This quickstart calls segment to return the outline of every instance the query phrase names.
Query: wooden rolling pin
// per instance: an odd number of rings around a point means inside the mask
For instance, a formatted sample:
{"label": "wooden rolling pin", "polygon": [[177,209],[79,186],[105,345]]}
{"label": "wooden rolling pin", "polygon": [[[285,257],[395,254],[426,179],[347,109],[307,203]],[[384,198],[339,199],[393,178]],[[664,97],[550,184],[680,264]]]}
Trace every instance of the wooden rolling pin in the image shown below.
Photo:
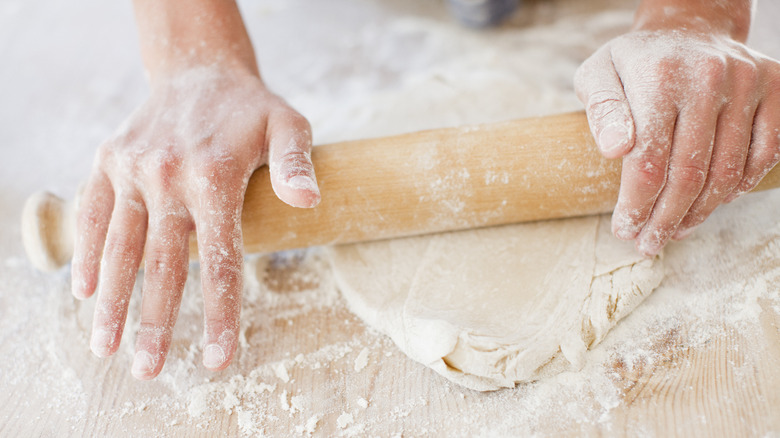
{"label": "wooden rolling pin", "polygon": [[[270,252],[316,245],[340,244],[520,222],[604,213],[612,210],[617,198],[620,177],[620,160],[606,160],[598,153],[583,112],[475,126],[433,130],[383,138],[344,142],[315,147],[312,154],[322,195],[322,203],[312,210],[289,207],[276,197],[271,188],[267,167],[259,169],[250,180],[243,209],[243,235],[246,252]],[[48,193],[39,193],[28,199],[23,214],[23,239],[29,259],[41,270],[54,270],[69,262],[73,251],[75,201],[67,203]],[[780,186],[780,169],[778,165],[759,185],[758,190]],[[195,239],[191,237],[191,259],[197,257]]]}

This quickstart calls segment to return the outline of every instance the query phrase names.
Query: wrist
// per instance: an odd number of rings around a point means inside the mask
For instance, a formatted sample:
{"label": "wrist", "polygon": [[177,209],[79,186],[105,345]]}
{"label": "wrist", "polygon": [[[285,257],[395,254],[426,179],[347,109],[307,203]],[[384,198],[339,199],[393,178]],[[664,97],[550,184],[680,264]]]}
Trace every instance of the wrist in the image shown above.
{"label": "wrist", "polygon": [[147,76],[152,87],[186,77],[196,77],[200,74],[207,74],[213,77],[244,79],[261,79],[255,63],[249,62],[246,58],[236,57],[218,53],[205,56],[193,53],[170,53],[150,62],[144,62],[147,67]]}
{"label": "wrist", "polygon": [[189,0],[182,2],[175,0],[134,0],[136,19],[139,31],[141,54],[150,80],[155,83],[159,78],[174,77],[194,69],[210,68],[227,72],[241,72],[259,76],[254,51],[237,6],[233,0]]}
{"label": "wrist", "polygon": [[256,71],[252,71],[244,67],[226,63],[196,64],[187,63],[168,68],[161,69],[149,75],[150,88],[153,92],[170,93],[198,94],[202,92],[211,93],[236,87],[266,88]]}
{"label": "wrist", "polygon": [[746,42],[751,21],[753,0],[736,0],[729,2],[714,2],[710,0],[643,0],[637,10],[632,30],[641,31],[679,30],[708,35],[719,35],[728,37],[741,42]]}

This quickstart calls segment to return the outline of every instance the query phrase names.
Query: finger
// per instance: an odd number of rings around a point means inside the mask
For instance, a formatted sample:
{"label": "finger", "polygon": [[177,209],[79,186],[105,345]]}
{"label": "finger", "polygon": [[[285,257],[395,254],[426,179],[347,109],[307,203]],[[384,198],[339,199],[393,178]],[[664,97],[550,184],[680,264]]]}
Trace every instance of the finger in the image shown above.
{"label": "finger", "polygon": [[683,109],[677,122],[669,160],[666,182],[654,205],[650,218],[637,237],[637,249],[645,255],[656,255],[672,235],[701,192],[707,179],[718,117],[718,109],[709,98],[694,106]]}
{"label": "finger", "polygon": [[743,194],[753,190],[767,174],[773,168],[780,162],[780,108],[775,104],[770,102],[780,102],[780,92],[773,100],[767,99],[759,105],[755,115],[752,137],[743,176],[737,186],[727,198],[725,202],[730,202]]}
{"label": "finger", "polygon": [[272,187],[279,199],[294,207],[309,208],[316,206],[320,200],[320,194],[311,158],[312,139],[310,126],[307,120],[298,114],[291,111],[285,111],[271,116],[268,125],[270,130],[268,134],[269,152],[269,168]]}
{"label": "finger", "polygon": [[634,240],[648,220],[657,198],[666,182],[669,154],[677,120],[677,108],[667,103],[655,105],[640,98],[631,106],[637,109],[634,112],[637,131],[635,147],[623,159],[621,178],[618,200],[612,216],[612,231],[621,240]]}
{"label": "finger", "polygon": [[623,156],[633,148],[635,140],[635,129],[629,104],[624,91],[622,82],[611,59],[609,50],[606,46],[584,63],[577,71],[575,77],[575,89],[585,108],[592,134],[602,154],[608,158],[617,158]]}
{"label": "finger", "polygon": [[[201,269],[201,278],[204,300],[204,366],[213,370],[223,369],[229,365],[236,350],[241,306],[243,249],[240,223],[242,207],[241,196],[228,197],[207,192],[203,194],[200,200],[196,219]],[[222,187],[229,187],[234,178],[222,179],[217,177],[216,184]],[[233,191],[244,195],[245,183],[243,189]]]}
{"label": "finger", "polygon": [[93,323],[93,329],[90,345],[93,352],[100,357],[109,356],[117,350],[126,319],[128,303],[135,282],[143,252],[147,220],[146,209],[138,196],[117,196],[116,204],[107,233],[105,246],[103,252],[103,263],[101,271],[98,296]]}
{"label": "finger", "polygon": [[726,105],[718,118],[714,141],[713,150],[706,182],[699,196],[691,206],[689,211],[681,222],[673,238],[677,240],[684,238],[692,232],[693,228],[703,222],[733,191],[742,179],[748,154],[753,123],[757,102],[750,102],[748,96],[752,95],[752,90],[746,89],[737,89],[733,94],[735,100],[730,104]]}
{"label": "finger", "polygon": [[109,180],[103,172],[98,172],[93,175],[85,186],[77,212],[75,241],[72,263],[72,294],[79,299],[85,299],[93,295],[97,286],[101,258],[107,232],[114,204],[114,194]]}
{"label": "finger", "polygon": [[173,329],[181,302],[182,292],[187,278],[189,249],[189,234],[193,227],[188,211],[183,205],[172,204],[161,208],[151,208],[149,227],[146,243],[144,279],[140,326],[136,342],[136,351],[131,372],[137,379],[150,379],[158,375],[162,368],[170,345]]}

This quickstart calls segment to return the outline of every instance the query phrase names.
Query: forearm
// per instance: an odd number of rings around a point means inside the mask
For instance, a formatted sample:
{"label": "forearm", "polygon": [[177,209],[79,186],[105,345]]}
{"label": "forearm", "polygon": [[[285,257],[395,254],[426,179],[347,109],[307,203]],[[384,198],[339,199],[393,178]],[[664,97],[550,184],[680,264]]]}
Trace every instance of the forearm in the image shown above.
{"label": "forearm", "polygon": [[746,41],[751,21],[752,10],[755,0],[728,0],[724,1],[704,0],[642,0],[635,17],[634,30],[654,30],[675,28],[680,29],[687,29],[709,33],[724,33],[736,40],[742,42]]}
{"label": "forearm", "polygon": [[259,75],[253,49],[235,1],[231,0],[134,0],[134,7],[139,34],[143,62],[153,83],[158,78],[173,75],[185,70],[201,66],[216,66],[227,69],[238,69],[254,75]]}

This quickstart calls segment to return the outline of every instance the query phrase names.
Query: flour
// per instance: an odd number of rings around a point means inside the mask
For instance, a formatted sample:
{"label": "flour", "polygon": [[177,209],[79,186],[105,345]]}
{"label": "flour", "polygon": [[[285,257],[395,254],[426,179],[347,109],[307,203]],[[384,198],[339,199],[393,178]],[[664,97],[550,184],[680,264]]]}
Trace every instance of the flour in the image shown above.
{"label": "flour", "polygon": [[355,359],[354,365],[354,369],[357,373],[361,371],[368,365],[368,357],[369,351],[367,348],[363,348]]}
{"label": "flour", "polygon": [[[139,384],[129,375],[142,294],[137,286],[130,301],[129,318],[117,354],[106,360],[94,358],[88,350],[94,300],[73,301],[66,271],[44,276],[34,271],[22,257],[17,216],[25,196],[37,189],[55,187],[59,195],[70,198],[89,169],[94,149],[148,94],[135,49],[136,41],[129,4],[81,0],[75,3],[42,5],[11,1],[0,6],[0,32],[11,69],[0,69],[3,159],[0,163],[0,302],[0,389],[13,396],[14,410],[1,421],[22,435],[92,435],[175,436],[233,431],[243,436],[306,436],[539,435],[550,430],[610,435],[621,427],[628,403],[652,413],[654,398],[633,397],[654,378],[687,383],[691,364],[729,338],[747,340],[717,372],[732,375],[731,388],[717,388],[727,398],[740,388],[757,386],[752,370],[764,366],[759,319],[780,311],[778,260],[780,256],[779,195],[772,193],[750,195],[721,209],[685,242],[670,245],[666,254],[667,280],[592,351],[581,371],[486,395],[459,388],[405,357],[389,340],[368,328],[346,310],[320,249],[248,257],[244,267],[246,281],[240,330],[241,342],[234,364],[221,373],[210,373],[201,366],[202,302],[198,266],[192,265],[165,367],[156,380]],[[495,121],[528,115],[564,111],[580,109],[571,87],[572,74],[584,57],[630,24],[634,2],[563,0],[533,2],[505,28],[472,33],[454,25],[436,1],[261,1],[242,4],[267,83],[311,120],[316,144],[460,124],[463,111],[477,111],[470,123]],[[635,435],[660,435],[652,425],[636,423],[619,430]],[[690,418],[697,427],[717,426],[717,418]],[[369,365],[355,372],[362,349],[367,349]],[[414,98],[417,105],[409,111],[395,101]],[[780,55],[776,36],[762,42]],[[337,423],[343,413],[353,417],[344,430]],[[382,129],[368,129],[368,121],[386,120]],[[283,363],[289,382],[276,374]],[[761,392],[754,400],[769,400],[773,395]],[[484,87],[504,90],[498,98]],[[500,185],[503,175],[496,175],[491,184]],[[289,410],[280,401],[286,391]]]}

